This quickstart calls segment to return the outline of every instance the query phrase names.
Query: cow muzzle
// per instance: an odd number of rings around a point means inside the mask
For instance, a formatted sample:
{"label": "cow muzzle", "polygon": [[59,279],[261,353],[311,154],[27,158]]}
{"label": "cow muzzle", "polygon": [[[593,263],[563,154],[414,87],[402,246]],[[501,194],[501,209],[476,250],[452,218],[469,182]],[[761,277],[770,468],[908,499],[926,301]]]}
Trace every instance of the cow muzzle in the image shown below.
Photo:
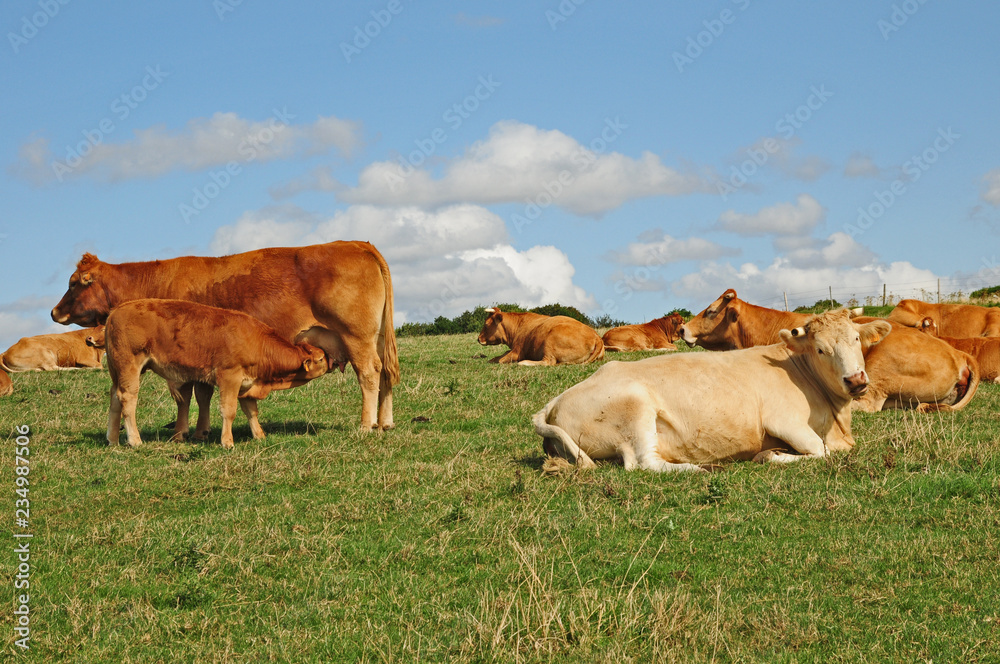
{"label": "cow muzzle", "polygon": [[856,398],[865,394],[868,388],[868,377],[865,371],[861,371],[844,378],[845,384],[851,396]]}
{"label": "cow muzzle", "polygon": [[687,344],[692,347],[696,346],[697,341],[697,337],[691,335],[688,329],[683,326],[678,328],[677,333],[682,340]]}
{"label": "cow muzzle", "polygon": [[52,309],[51,313],[51,317],[54,322],[62,324],[67,324],[69,320],[69,314],[65,314],[59,311],[57,307]]}

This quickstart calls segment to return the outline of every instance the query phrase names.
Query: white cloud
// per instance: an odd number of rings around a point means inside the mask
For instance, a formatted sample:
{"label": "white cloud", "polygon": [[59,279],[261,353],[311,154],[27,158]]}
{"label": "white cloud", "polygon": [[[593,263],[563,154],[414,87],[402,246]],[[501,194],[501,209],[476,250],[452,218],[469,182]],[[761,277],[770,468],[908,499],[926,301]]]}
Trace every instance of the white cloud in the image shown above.
{"label": "white cloud", "polygon": [[0,354],[23,337],[65,332],[78,328],[74,327],[70,328],[53,322],[47,314],[56,301],[50,301],[44,311],[38,311],[36,315],[25,315],[27,308],[20,306],[16,303],[0,308]]}
{"label": "white cloud", "polygon": [[632,266],[641,266],[652,267],[687,260],[708,260],[741,253],[738,249],[725,247],[701,238],[676,239],[659,229],[652,229],[640,235],[637,242],[630,243],[624,250],[614,250],[608,253],[607,258],[615,263]]}
{"label": "white cloud", "polygon": [[982,179],[983,187],[981,194],[982,199],[995,207],[1000,207],[1000,168],[989,171]]}
{"label": "white cloud", "polygon": [[883,174],[883,170],[877,166],[869,155],[859,152],[854,152],[850,156],[844,170],[844,176],[852,178],[860,178],[864,177],[871,178],[880,178]]}
{"label": "white cloud", "polygon": [[[425,169],[411,169],[409,163],[423,163],[423,153],[415,150],[404,165],[403,160],[372,163],[361,172],[357,186],[339,189],[338,198],[348,203],[432,207],[464,202],[486,205],[530,200],[542,205],[553,204],[579,215],[598,216],[636,198],[665,195],[676,196],[709,191],[709,183],[697,175],[681,173],[664,165],[656,155],[646,152],[636,159],[608,150],[628,125],[609,119],[588,147],[557,130],[542,130],[534,126],[512,121],[499,122],[491,128],[488,138],[469,147],[463,155],[448,162],[438,179]],[[333,189],[340,184],[316,179],[320,188]],[[304,184],[300,182],[278,190],[301,190]]]}
{"label": "white cloud", "polygon": [[746,236],[756,236],[769,234],[788,235],[805,235],[815,228],[825,219],[825,209],[809,194],[801,194],[795,203],[782,203],[763,208],[757,213],[748,215],[730,210],[723,213],[717,221],[716,228]]}
{"label": "white cloud", "polygon": [[439,315],[453,316],[479,305],[513,301],[528,307],[557,302],[589,311],[597,306],[594,298],[572,282],[576,270],[562,251],[550,246],[536,246],[520,252],[510,245],[504,220],[483,207],[465,204],[428,211],[416,207],[384,208],[372,206],[354,206],[320,221],[295,206],[284,205],[246,214],[235,224],[218,229],[209,248],[216,254],[234,253],[270,246],[294,246],[344,239],[370,240],[383,254],[392,269],[397,322],[430,320]]}
{"label": "white cloud", "polygon": [[320,117],[312,124],[291,124],[295,116],[276,110],[273,116],[263,121],[246,120],[233,113],[217,113],[210,118],[194,118],[181,130],[171,131],[162,125],[136,131],[132,139],[121,143],[102,142],[96,145],[84,141],[61,150],[52,151],[48,139],[38,138],[21,146],[13,172],[38,184],[85,176],[111,181],[143,177],[156,177],[175,170],[196,171],[222,166],[233,161],[243,164],[322,154],[335,150],[346,157],[361,143],[360,127],[357,123],[332,117]]}
{"label": "white cloud", "polygon": [[[822,240],[814,238],[776,238],[775,247],[783,251],[790,267],[805,269],[851,267],[861,268],[873,264],[877,258],[871,250],[855,241],[851,236],[842,232],[837,232]],[[798,240],[796,242],[781,242],[790,239]]]}

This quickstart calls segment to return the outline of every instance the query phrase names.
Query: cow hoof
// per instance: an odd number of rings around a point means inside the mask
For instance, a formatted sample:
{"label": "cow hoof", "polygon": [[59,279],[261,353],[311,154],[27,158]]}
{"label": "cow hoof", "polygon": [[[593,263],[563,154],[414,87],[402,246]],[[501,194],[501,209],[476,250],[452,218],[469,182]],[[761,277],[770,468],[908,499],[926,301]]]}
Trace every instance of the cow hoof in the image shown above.
{"label": "cow hoof", "polygon": [[230,450],[234,449],[234,443],[232,442],[223,442],[222,445],[223,449]]}
{"label": "cow hoof", "polygon": [[724,470],[724,466],[717,464],[703,464],[699,466],[701,471],[710,473],[719,472]]}
{"label": "cow hoof", "polygon": [[395,428],[395,424],[391,422],[390,423],[382,425],[379,426],[379,429],[383,431],[389,431],[394,429]]}
{"label": "cow hoof", "polygon": [[752,460],[757,463],[767,463],[775,459],[778,455],[777,450],[771,449],[760,452]]}
{"label": "cow hoof", "polygon": [[169,440],[171,442],[183,442],[188,439],[188,434],[184,433],[179,433],[171,436]]}

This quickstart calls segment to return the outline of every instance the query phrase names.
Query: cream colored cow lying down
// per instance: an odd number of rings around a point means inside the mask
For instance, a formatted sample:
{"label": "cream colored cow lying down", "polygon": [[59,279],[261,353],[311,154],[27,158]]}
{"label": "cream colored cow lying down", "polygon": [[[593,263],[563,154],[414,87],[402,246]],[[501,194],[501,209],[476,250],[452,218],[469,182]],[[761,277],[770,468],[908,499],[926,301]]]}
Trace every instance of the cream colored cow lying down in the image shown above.
{"label": "cream colored cow lying down", "polygon": [[547,454],[592,467],[595,459],[621,458],[626,468],[662,471],[701,470],[701,464],[730,460],[791,461],[807,457],[823,457],[830,451],[850,449],[855,442],[851,434],[851,400],[864,394],[868,385],[861,342],[876,343],[892,331],[887,321],[854,324],[843,310],[810,318],[804,327],[779,332],[784,343],[718,353],[690,353],[645,359],[637,362],[612,362],[555,398],[532,418]]}

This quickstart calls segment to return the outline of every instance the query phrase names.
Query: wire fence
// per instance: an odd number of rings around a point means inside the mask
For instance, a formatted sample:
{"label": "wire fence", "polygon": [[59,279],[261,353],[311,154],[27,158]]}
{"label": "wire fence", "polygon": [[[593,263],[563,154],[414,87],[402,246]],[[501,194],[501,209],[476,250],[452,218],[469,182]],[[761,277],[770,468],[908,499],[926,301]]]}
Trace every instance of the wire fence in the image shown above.
{"label": "wire fence", "polygon": [[[1000,272],[989,272],[960,277],[944,278],[903,283],[883,284],[882,288],[872,292],[871,283],[856,287],[842,284],[831,284],[827,288],[802,291],[785,291],[768,298],[757,299],[754,304],[775,309],[785,309],[822,300],[831,299],[847,306],[891,306],[904,299],[917,299],[929,302],[969,302],[971,292],[1000,284]],[[995,293],[983,299],[990,301],[999,301],[1000,297]]]}

